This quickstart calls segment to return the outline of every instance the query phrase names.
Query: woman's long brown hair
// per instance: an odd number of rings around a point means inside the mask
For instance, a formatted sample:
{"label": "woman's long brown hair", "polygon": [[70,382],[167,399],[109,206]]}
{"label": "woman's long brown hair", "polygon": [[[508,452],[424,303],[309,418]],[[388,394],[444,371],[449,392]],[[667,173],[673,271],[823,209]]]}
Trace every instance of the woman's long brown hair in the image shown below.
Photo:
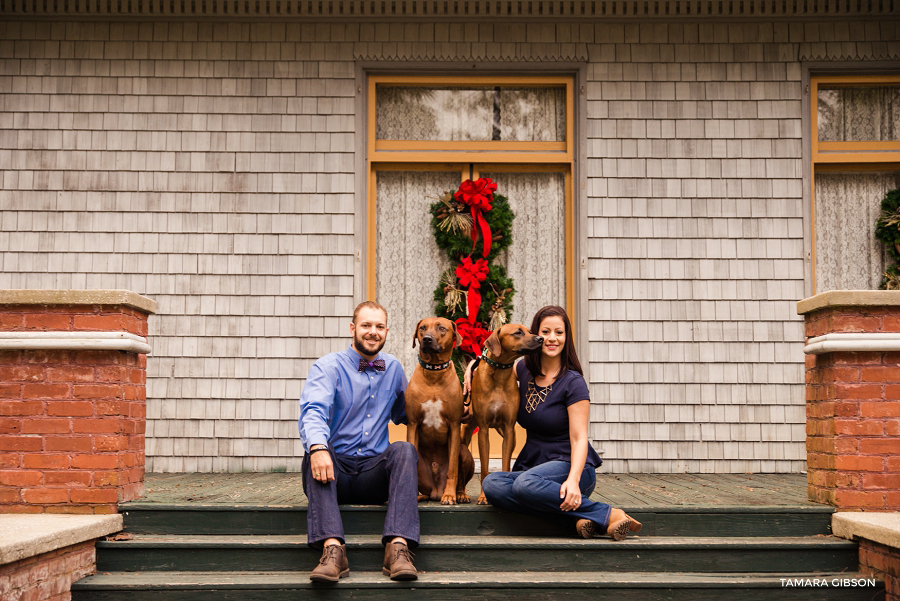
{"label": "woman's long brown hair", "polygon": [[[561,355],[561,367],[557,379],[570,369],[576,371],[583,376],[583,371],[575,349],[571,325],[565,309],[559,306],[545,306],[535,314],[531,327],[531,334],[539,335],[540,324],[546,317],[557,316],[562,318],[564,324],[566,339],[563,351]],[[541,369],[541,351],[524,356],[525,365],[534,378],[544,375]]]}

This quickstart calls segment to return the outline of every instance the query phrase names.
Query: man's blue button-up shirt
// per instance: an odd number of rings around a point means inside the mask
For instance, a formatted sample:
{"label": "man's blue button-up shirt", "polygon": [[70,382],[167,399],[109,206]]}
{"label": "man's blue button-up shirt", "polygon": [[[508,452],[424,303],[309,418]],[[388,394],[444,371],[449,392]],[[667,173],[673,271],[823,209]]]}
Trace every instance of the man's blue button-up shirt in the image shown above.
{"label": "man's blue button-up shirt", "polygon": [[377,371],[371,366],[361,373],[358,369],[361,356],[351,345],[347,350],[326,355],[314,363],[310,371],[300,397],[299,431],[306,452],[315,444],[329,444],[337,455],[370,457],[382,454],[389,445],[388,424],[389,420],[397,424],[406,423],[405,408],[405,392],[407,380],[399,361],[390,354],[381,353],[376,357],[385,360],[385,372]]}

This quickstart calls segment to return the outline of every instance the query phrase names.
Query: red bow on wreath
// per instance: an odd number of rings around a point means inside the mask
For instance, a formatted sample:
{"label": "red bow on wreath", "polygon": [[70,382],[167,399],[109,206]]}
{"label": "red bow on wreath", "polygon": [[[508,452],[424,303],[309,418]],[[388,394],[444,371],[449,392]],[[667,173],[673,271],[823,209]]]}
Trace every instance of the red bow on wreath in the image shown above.
{"label": "red bow on wreath", "polygon": [[456,268],[455,273],[460,282],[461,287],[467,288],[467,311],[469,323],[474,325],[482,299],[479,290],[481,284],[486,278],[489,273],[489,267],[486,259],[479,259],[473,263],[470,257],[465,257],[460,265]]}
{"label": "red bow on wreath", "polygon": [[482,213],[492,210],[493,192],[497,191],[497,184],[489,178],[481,178],[474,182],[470,179],[462,183],[455,195],[456,200],[470,206],[473,222],[472,234],[474,251],[477,240],[477,233],[480,228],[484,242],[483,256],[487,257],[490,253],[492,238],[490,229]]}
{"label": "red bow on wreath", "polygon": [[490,336],[491,332],[483,328],[481,323],[470,324],[465,318],[461,318],[456,321],[458,331],[463,340],[460,349],[466,352],[476,355],[480,355],[485,340]]}

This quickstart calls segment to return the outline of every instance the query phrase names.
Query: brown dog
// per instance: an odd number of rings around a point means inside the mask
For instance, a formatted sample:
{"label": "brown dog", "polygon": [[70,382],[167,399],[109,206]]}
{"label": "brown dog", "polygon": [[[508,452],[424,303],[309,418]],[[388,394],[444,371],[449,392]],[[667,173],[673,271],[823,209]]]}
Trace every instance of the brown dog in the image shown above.
{"label": "brown dog", "polygon": [[468,448],[461,444],[460,426],[463,413],[462,389],[451,358],[454,345],[462,342],[454,322],[444,318],[424,318],[418,323],[413,340],[413,348],[419,343],[419,366],[415,369],[406,391],[407,440],[417,448],[419,455],[418,478],[419,500],[441,500],[441,504],[469,503],[470,499],[464,489],[474,474],[474,461]]}
{"label": "brown dog", "polygon": [[[482,483],[489,472],[489,428],[495,428],[502,436],[502,468],[505,472],[510,470],[512,452],[515,446],[515,427],[519,404],[519,394],[513,364],[518,357],[541,350],[543,337],[531,334],[528,328],[520,324],[506,324],[492,333],[485,342],[486,350],[472,376],[471,387],[471,405],[474,419],[465,426],[464,445],[470,444],[474,428],[478,427],[478,441]],[[483,488],[477,504],[487,504]]]}

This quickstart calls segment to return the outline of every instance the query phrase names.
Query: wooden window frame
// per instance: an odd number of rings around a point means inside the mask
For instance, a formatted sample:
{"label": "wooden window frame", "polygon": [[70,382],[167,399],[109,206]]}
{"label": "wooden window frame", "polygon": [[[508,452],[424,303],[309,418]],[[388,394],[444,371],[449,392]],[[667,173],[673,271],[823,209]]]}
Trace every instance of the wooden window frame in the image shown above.
{"label": "wooden window frame", "polygon": [[811,201],[811,249],[810,247],[812,294],[817,294],[816,218],[815,173],[838,172],[850,172],[895,171],[900,170],[900,141],[820,141],[818,127],[818,93],[820,84],[827,84],[831,87],[865,87],[874,84],[900,84],[900,75],[849,75],[827,76],[811,75],[809,87],[810,95],[810,135],[812,156],[810,173]]}
{"label": "wooden window frame", "polygon": [[[376,294],[376,172],[382,170],[426,170],[449,171],[461,168],[461,182],[469,178],[468,170],[472,165],[472,176],[477,177],[478,171],[533,172],[562,172],[565,178],[565,224],[566,304],[572,320],[575,314],[575,220],[574,205],[575,109],[575,76],[448,76],[370,75],[368,79],[367,114],[367,209],[366,288],[367,298],[374,299]],[[376,140],[375,112],[376,88],[380,83],[409,86],[492,86],[565,87],[566,101],[566,140],[561,142],[481,141],[418,141]]]}

